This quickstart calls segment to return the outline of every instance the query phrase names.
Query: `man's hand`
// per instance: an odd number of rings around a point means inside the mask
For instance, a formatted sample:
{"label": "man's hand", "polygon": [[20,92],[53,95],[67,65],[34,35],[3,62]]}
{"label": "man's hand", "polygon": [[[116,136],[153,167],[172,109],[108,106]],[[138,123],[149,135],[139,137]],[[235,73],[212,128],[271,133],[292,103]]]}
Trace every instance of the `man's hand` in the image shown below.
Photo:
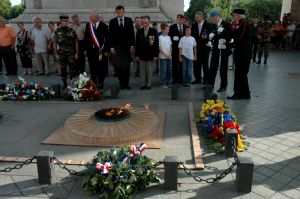
{"label": "man's hand", "polygon": [[78,58],[78,53],[76,53],[74,57],[76,61]]}
{"label": "man's hand", "polygon": [[136,57],[136,61],[139,62],[140,61],[139,57]]}
{"label": "man's hand", "polygon": [[55,55],[57,61],[61,59],[60,58],[58,54]]}
{"label": "man's hand", "polygon": [[197,61],[197,56],[195,56],[194,59],[194,61]]}
{"label": "man's hand", "polygon": [[182,64],[183,59],[182,61],[182,57],[179,57],[179,62],[181,62]]}
{"label": "man's hand", "polygon": [[109,55],[110,54],[106,52],[105,51],[104,56],[108,57]]}
{"label": "man's hand", "polygon": [[114,48],[111,48],[110,50],[112,54],[116,54],[116,52]]}
{"label": "man's hand", "polygon": [[130,51],[131,53],[135,53],[135,47],[133,46],[131,46]]}
{"label": "man's hand", "polygon": [[153,60],[154,63],[156,63],[158,59],[157,57],[154,57]]}

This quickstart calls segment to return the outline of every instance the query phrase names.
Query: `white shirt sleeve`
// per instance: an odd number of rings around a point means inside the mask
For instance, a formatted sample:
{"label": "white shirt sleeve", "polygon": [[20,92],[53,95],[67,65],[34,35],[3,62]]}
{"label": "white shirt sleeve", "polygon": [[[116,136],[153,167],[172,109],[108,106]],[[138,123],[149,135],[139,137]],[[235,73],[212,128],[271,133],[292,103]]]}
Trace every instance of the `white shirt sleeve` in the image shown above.
{"label": "white shirt sleeve", "polygon": [[183,37],[182,37],[179,42],[178,47],[178,48],[182,48],[183,46]]}
{"label": "white shirt sleeve", "polygon": [[159,47],[162,47],[162,36],[159,36]]}

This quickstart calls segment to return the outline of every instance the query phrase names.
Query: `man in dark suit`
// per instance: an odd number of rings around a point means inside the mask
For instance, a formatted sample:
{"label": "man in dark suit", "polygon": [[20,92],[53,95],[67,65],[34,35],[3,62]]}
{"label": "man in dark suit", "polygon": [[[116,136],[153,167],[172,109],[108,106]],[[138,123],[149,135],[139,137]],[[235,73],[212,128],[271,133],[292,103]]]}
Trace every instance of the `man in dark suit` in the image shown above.
{"label": "man in dark suit", "polygon": [[109,25],[110,44],[110,48],[112,56],[112,64],[114,65],[116,74],[118,78],[121,89],[132,89],[129,86],[130,71],[131,53],[134,52],[135,40],[134,30],[133,25],[132,19],[124,16],[125,10],[123,6],[119,5],[115,9],[117,17],[110,20]]}
{"label": "man in dark suit", "polygon": [[[195,39],[197,43],[197,55],[198,59],[194,62],[193,69],[194,73],[195,81],[192,82],[192,84],[197,84],[201,83],[206,84],[208,83],[208,79],[209,73],[208,75],[209,69],[208,64],[210,49],[207,45],[208,41],[208,36],[210,33],[211,29],[210,24],[205,21],[204,18],[204,13],[201,11],[199,11],[195,13],[195,22],[192,26],[192,35]],[[202,80],[202,69],[203,71],[203,82]]]}
{"label": "man in dark suit", "polygon": [[[216,92],[222,92],[226,91],[227,86],[228,82],[227,78],[228,66],[228,56],[229,56],[231,52],[230,43],[232,37],[231,36],[231,25],[227,22],[223,20],[220,16],[218,11],[212,11],[210,14],[211,20],[214,25],[210,34],[209,37],[212,47],[212,53],[209,74],[209,80],[208,84],[214,87],[216,75],[219,67],[220,65],[220,73],[221,83],[219,88]],[[221,65],[220,62],[220,54],[221,56]]]}
{"label": "man in dark suit", "polygon": [[250,24],[246,21],[245,16],[245,10],[241,9],[235,9],[233,12],[233,19],[235,23],[235,26],[233,30],[234,45],[236,54],[235,59],[235,64],[234,87],[234,92],[233,96],[226,98],[231,99],[250,99],[250,94],[247,74],[248,74],[251,61],[251,28]]}
{"label": "man in dark suit", "polygon": [[86,49],[90,69],[91,77],[92,81],[101,89],[103,88],[103,85],[106,74],[105,65],[104,65],[102,60],[106,57],[108,56],[109,51],[108,26],[102,22],[100,21],[100,17],[96,11],[92,11],[90,15],[90,20],[91,21],[86,24],[86,29],[84,37],[85,51]]}
{"label": "man in dark suit", "polygon": [[185,19],[184,15],[180,14],[178,14],[176,19],[177,23],[170,26],[169,36],[171,37],[172,45],[172,78],[173,76],[172,84],[182,83],[182,63],[179,62],[179,49],[178,47],[179,41],[184,35],[185,24],[184,26]]}
{"label": "man in dark suit", "polygon": [[142,22],[143,28],[137,30],[136,39],[136,60],[140,62],[140,74],[143,80],[143,84],[141,88],[141,90],[150,90],[151,88],[153,72],[158,56],[159,50],[159,46],[157,30],[153,28],[149,27],[150,17],[148,16],[143,16],[142,18]]}

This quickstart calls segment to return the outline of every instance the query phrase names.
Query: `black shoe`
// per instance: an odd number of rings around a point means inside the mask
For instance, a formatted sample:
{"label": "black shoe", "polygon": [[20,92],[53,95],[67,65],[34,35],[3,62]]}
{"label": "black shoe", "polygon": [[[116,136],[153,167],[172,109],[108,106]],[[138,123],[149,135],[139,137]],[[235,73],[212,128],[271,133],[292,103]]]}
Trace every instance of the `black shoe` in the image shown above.
{"label": "black shoe", "polygon": [[192,84],[201,84],[201,82],[202,81],[196,80],[191,83]]}
{"label": "black shoe", "polygon": [[7,76],[12,75],[9,73],[4,74]]}
{"label": "black shoe", "polygon": [[147,88],[147,86],[143,86],[139,89],[142,90],[146,90]]}
{"label": "black shoe", "polygon": [[258,59],[257,64],[261,64],[261,60],[259,60]]}
{"label": "black shoe", "polygon": [[253,59],[253,62],[256,62],[256,59]]}
{"label": "black shoe", "polygon": [[151,90],[151,86],[147,86],[146,89],[147,90]]}
{"label": "black shoe", "polygon": [[226,88],[220,88],[216,91],[218,92],[222,92],[226,91]]}
{"label": "black shoe", "polygon": [[267,61],[265,59],[263,64],[267,64]]}
{"label": "black shoe", "polygon": [[133,89],[129,86],[126,86],[125,89],[129,90]]}
{"label": "black shoe", "polygon": [[43,73],[37,73],[36,76],[43,76],[45,74]]}
{"label": "black shoe", "polygon": [[235,100],[240,99],[238,96],[234,95],[232,96],[227,96],[227,99]]}

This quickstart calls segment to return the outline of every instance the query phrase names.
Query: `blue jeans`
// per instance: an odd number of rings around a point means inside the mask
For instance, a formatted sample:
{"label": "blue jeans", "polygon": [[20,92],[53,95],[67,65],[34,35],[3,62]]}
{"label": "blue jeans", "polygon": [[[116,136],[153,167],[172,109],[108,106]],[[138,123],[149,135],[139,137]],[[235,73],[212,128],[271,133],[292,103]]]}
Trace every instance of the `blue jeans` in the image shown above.
{"label": "blue jeans", "polygon": [[184,56],[182,56],[182,66],[183,70],[182,68],[183,83],[184,85],[188,85],[191,84],[192,76],[193,60],[191,60],[187,58]]}
{"label": "blue jeans", "polygon": [[160,83],[162,86],[167,85],[171,85],[172,69],[172,60],[170,59],[161,59],[159,60],[160,66]]}

